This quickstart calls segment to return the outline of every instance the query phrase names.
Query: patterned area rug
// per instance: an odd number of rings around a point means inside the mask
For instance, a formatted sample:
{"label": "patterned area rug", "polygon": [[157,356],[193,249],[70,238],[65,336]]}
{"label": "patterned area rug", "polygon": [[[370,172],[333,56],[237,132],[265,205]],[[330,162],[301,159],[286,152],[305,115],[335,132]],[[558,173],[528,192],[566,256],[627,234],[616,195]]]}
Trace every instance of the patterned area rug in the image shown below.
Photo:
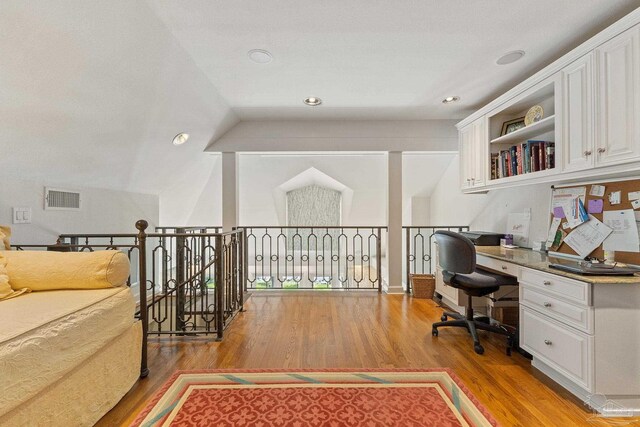
{"label": "patterned area rug", "polygon": [[406,426],[498,426],[497,422],[449,369],[414,370],[407,369],[391,370],[238,370],[178,371],[171,377],[134,421],[133,426],[300,426]]}

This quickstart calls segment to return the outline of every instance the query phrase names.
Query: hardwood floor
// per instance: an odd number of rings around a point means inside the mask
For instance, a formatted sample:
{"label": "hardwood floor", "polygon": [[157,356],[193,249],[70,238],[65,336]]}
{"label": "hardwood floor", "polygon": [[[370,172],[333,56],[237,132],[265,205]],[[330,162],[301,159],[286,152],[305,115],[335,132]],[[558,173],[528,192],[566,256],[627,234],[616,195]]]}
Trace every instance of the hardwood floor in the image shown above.
{"label": "hardwood floor", "polygon": [[551,426],[606,425],[603,420],[589,420],[592,415],[578,400],[531,367],[529,361],[515,351],[512,357],[505,356],[505,339],[481,333],[481,341],[486,350],[484,356],[476,355],[467,331],[457,328],[442,328],[439,337],[431,337],[431,323],[439,320],[442,310],[431,300],[414,299],[406,296],[371,293],[290,292],[268,293],[255,292],[246,304],[246,311],[239,314],[228,329],[222,343],[206,338],[192,340],[168,339],[152,339],[149,346],[150,376],[137,383],[118,405],[99,421],[98,426],[128,425],[157,389],[177,369],[242,368],[412,368],[451,367],[503,426]]}

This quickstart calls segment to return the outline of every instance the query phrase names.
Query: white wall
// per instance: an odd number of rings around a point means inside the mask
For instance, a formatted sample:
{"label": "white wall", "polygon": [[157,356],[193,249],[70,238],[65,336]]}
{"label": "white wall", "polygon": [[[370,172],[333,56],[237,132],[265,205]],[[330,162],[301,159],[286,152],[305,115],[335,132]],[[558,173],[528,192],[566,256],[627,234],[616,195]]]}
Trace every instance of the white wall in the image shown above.
{"label": "white wall", "polygon": [[182,176],[170,187],[160,193],[160,226],[220,226],[222,222],[222,196],[221,192],[222,178],[222,166],[221,155],[203,154],[199,160],[185,168]]}
{"label": "white wall", "polygon": [[547,230],[549,222],[549,207],[551,192],[550,184],[540,184],[507,189],[493,190],[487,194],[475,195],[466,195],[461,193],[459,187],[459,162],[457,156],[444,174],[431,196],[431,223],[438,225],[469,225],[473,230],[484,231],[493,231],[505,233],[507,224],[507,217],[509,213],[521,213],[529,207],[531,212],[530,242],[537,240],[546,240]]}
{"label": "white wall", "polygon": [[[158,196],[121,191],[76,187],[62,187],[81,191],[81,211],[60,211],[44,210],[44,185],[56,187],[51,183],[4,179],[0,190],[0,224],[8,224],[12,229],[12,244],[53,244],[59,234],[68,233],[136,233],[135,222],[140,219],[149,221],[151,231],[158,222],[159,210]],[[32,224],[12,224],[12,207],[32,207]]]}
{"label": "white wall", "polygon": [[280,211],[284,209],[285,199],[277,197],[276,188],[290,179],[312,167],[338,181],[351,189],[353,193],[349,212],[343,212],[342,225],[386,225],[386,158],[385,154],[345,155],[276,155],[242,154],[239,161],[239,196],[240,216],[239,221],[241,225],[285,225]]}

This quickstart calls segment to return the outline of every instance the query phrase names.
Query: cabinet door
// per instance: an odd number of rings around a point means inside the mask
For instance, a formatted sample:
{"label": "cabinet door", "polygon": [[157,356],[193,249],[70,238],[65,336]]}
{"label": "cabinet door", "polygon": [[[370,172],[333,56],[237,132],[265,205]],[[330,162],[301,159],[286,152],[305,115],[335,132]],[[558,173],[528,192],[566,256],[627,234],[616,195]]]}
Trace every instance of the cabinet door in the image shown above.
{"label": "cabinet door", "polygon": [[484,117],[477,120],[473,124],[473,136],[471,142],[472,146],[470,150],[471,158],[471,185],[474,187],[484,186],[486,181],[487,164],[490,162],[486,154],[488,149],[488,138],[485,118]]}
{"label": "cabinet door", "polygon": [[593,131],[594,126],[593,119],[593,69],[594,55],[590,53],[574,62],[562,71],[563,105],[563,111],[564,117],[562,147],[563,145],[563,171],[569,171],[579,170],[593,167],[595,155]]}
{"label": "cabinet door", "polygon": [[598,73],[597,79],[598,87],[596,106],[597,127],[596,156],[596,165],[610,165],[640,160],[640,24],[619,35],[596,49]]}
{"label": "cabinet door", "polygon": [[471,187],[471,179],[473,174],[471,161],[472,157],[471,148],[472,150],[473,128],[473,123],[459,130],[459,145],[460,167],[460,185],[463,190]]}

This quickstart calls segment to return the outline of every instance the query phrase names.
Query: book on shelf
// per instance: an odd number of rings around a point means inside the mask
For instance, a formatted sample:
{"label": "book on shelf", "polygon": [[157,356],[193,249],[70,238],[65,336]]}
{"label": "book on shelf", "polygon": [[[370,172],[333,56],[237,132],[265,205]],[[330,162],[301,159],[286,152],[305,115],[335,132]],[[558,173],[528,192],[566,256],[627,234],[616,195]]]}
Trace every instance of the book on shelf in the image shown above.
{"label": "book on shelf", "polygon": [[555,168],[555,143],[551,141],[529,140],[523,143],[511,146],[510,148],[491,154],[491,179],[497,179],[525,174]]}

